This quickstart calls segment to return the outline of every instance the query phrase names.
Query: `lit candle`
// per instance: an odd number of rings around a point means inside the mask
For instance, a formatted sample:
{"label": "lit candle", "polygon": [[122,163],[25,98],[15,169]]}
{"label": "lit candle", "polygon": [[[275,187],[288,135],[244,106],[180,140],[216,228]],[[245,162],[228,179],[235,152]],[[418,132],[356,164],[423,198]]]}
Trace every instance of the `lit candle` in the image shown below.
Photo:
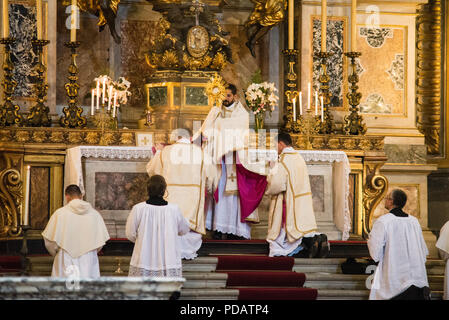
{"label": "lit candle", "polygon": [[321,101],[321,122],[324,122],[324,105],[323,96],[320,97]]}
{"label": "lit candle", "polygon": [[37,24],[37,38],[38,40],[42,39],[42,22],[43,18],[42,15],[42,0],[36,0],[36,8],[37,12],[36,16]]}
{"label": "lit candle", "polygon": [[71,36],[70,41],[72,42],[76,42],[76,36],[77,18],[77,0],[72,0],[71,5]]}
{"label": "lit candle", "polygon": [[91,116],[94,116],[94,112],[95,106],[94,108],[95,100],[95,89],[92,89],[91,94]]}
{"label": "lit candle", "polygon": [[106,110],[110,111],[113,97],[113,86],[109,86],[108,89],[108,109]]}
{"label": "lit candle", "polygon": [[299,95],[299,101],[300,111],[300,115],[304,114],[303,113],[302,104],[302,92],[300,92]]}
{"label": "lit candle", "polygon": [[319,92],[315,91],[315,116],[319,115],[318,114],[318,93]]}
{"label": "lit candle", "polygon": [[326,52],[326,39],[327,33],[326,35],[327,27],[327,0],[322,0],[321,11],[321,50],[322,52]]}
{"label": "lit candle", "polygon": [[293,116],[295,123],[296,121],[296,98],[294,98],[292,99],[293,107]]}
{"label": "lit candle", "polygon": [[113,103],[115,107],[118,107],[117,102],[117,98],[118,94],[116,90],[114,93],[114,99]]}
{"label": "lit candle", "polygon": [[289,0],[288,3],[288,49],[294,49],[294,0]]}
{"label": "lit candle", "polygon": [[356,52],[356,23],[357,21],[356,14],[357,0],[352,0],[351,7],[351,50],[352,52]]}
{"label": "lit candle", "polygon": [[104,106],[105,102],[106,88],[106,77],[103,77],[103,81],[102,94],[102,103]]}
{"label": "lit candle", "polygon": [[113,108],[113,112],[112,117],[115,118],[116,116],[116,106],[114,103]]}
{"label": "lit candle", "polygon": [[29,205],[30,185],[30,166],[27,166],[25,178],[25,187],[24,208],[23,213],[24,211],[23,221],[23,225],[28,225],[29,223]]}
{"label": "lit candle", "polygon": [[309,81],[308,86],[308,94],[307,109],[310,109],[311,97],[311,84]]}
{"label": "lit candle", "polygon": [[4,0],[2,1],[3,23],[3,38],[9,38],[9,11],[8,0]]}
{"label": "lit candle", "polygon": [[100,91],[100,85],[99,80],[97,80],[96,91],[96,107],[97,111],[99,109],[99,105]]}

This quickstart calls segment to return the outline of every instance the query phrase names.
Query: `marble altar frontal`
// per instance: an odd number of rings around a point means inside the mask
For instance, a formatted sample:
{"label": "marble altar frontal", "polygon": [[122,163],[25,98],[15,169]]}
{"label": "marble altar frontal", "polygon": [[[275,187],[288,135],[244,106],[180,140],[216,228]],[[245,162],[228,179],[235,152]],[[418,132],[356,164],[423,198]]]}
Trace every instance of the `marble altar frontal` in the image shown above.
{"label": "marble altar frontal", "polygon": [[107,227],[111,238],[126,238],[125,231],[126,220],[130,211],[135,204],[147,200],[147,192],[146,188],[148,177],[146,170],[147,159],[130,160],[83,158],[83,164],[84,180],[86,196],[86,201],[90,202],[102,215]]}

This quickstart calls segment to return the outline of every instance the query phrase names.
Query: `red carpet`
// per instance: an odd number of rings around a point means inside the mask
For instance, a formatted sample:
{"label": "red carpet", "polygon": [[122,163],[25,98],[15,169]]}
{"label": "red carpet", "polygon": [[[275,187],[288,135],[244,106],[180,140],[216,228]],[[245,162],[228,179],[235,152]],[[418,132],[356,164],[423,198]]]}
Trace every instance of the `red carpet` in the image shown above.
{"label": "red carpet", "polygon": [[300,273],[292,272],[292,268],[294,264],[294,258],[290,257],[273,257],[249,255],[231,255],[229,256],[218,256],[218,261],[216,271],[220,272],[224,272],[228,274],[227,287],[239,290],[238,300],[316,300],[318,293],[317,289],[307,288],[302,288],[306,279],[305,273]]}
{"label": "red carpet", "polygon": [[291,271],[294,264],[294,258],[288,257],[278,257],[256,256],[218,256],[218,263],[216,269],[217,271],[230,270],[280,270]]}
{"label": "red carpet", "polygon": [[9,269],[21,269],[21,257],[19,256],[0,256],[0,269],[4,269],[2,270]]}
{"label": "red carpet", "polygon": [[226,272],[228,275],[227,286],[233,286],[237,287],[239,286],[280,287],[302,287],[305,281],[305,274],[301,273],[291,272],[272,272],[247,271],[243,272]]}
{"label": "red carpet", "polygon": [[239,288],[239,295],[238,300],[316,300],[317,296],[317,290],[309,288]]}

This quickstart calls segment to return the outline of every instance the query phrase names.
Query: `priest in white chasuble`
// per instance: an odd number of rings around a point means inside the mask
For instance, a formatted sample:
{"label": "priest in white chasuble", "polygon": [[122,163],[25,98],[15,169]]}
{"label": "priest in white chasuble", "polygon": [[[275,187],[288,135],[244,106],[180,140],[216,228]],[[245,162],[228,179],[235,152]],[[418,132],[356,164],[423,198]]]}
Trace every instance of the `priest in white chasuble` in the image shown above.
{"label": "priest in white chasuble", "polygon": [[444,295],[443,299],[445,300],[449,300],[449,244],[449,221],[443,225],[443,226],[440,231],[439,237],[436,246],[438,248],[440,257],[446,262],[444,281]]}
{"label": "priest in white chasuble", "polygon": [[167,193],[166,200],[170,203],[174,203],[178,205],[185,218],[189,221],[190,232],[180,237],[181,255],[183,259],[194,259],[202,243],[202,235],[206,234],[205,223],[205,210],[204,212],[206,192],[212,193],[213,188],[218,182],[216,168],[211,163],[203,158],[208,156],[200,147],[190,142],[190,133],[185,129],[176,129],[172,134],[172,140],[178,139],[174,144],[164,147],[158,145],[156,154],[147,165],[147,171],[150,177],[154,175],[162,175],[165,179],[167,183]]}
{"label": "priest in white chasuble", "polygon": [[[289,256],[302,257],[305,252],[307,257],[314,257],[318,254],[324,256],[327,252],[327,237],[318,233],[317,225],[314,212],[310,182],[306,164],[304,160],[300,154],[292,148],[292,140],[289,134],[280,132],[278,135],[278,147],[279,161],[272,166],[272,170],[268,177],[268,186],[266,192],[271,198],[267,239],[270,246],[269,256]],[[320,244],[326,247],[319,248]]]}
{"label": "priest in white chasuble", "polygon": [[99,261],[97,254],[109,239],[109,235],[105,224],[102,217],[89,203],[82,200],[82,194],[80,188],[76,185],[69,185],[65,191],[65,196],[67,205],[55,211],[42,234],[47,249],[54,258],[52,273],[52,277],[95,278],[100,277]]}
{"label": "priest in white chasuble", "polygon": [[262,199],[266,186],[266,176],[259,174],[259,166],[248,164],[247,150],[249,137],[249,113],[237,99],[237,88],[230,83],[226,89],[226,97],[221,107],[213,107],[210,111],[200,130],[195,135],[193,139],[196,142],[201,135],[205,143],[204,149],[216,166],[219,173],[219,181],[214,193],[214,197],[207,202],[207,209],[206,228],[216,232],[214,238],[221,239],[223,233],[232,235],[225,235],[227,239],[244,238],[249,239],[251,235],[251,228],[250,223],[259,223],[257,208]]}

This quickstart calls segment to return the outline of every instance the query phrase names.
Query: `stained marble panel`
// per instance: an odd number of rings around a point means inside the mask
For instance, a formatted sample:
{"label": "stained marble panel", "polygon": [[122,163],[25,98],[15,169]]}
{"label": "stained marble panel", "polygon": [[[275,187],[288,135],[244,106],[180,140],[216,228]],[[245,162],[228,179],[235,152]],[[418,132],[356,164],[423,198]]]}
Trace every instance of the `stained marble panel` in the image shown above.
{"label": "stained marble panel", "polygon": [[17,84],[14,95],[18,97],[31,98],[33,95],[33,83],[35,80],[35,74],[33,69],[38,60],[38,57],[34,51],[32,45],[32,40],[36,38],[37,34],[36,19],[36,8],[34,2],[30,3],[26,1],[21,1],[17,3],[10,3],[9,8],[10,37],[15,38],[16,42],[11,48],[11,59],[15,66],[13,74]]}
{"label": "stained marble panel", "polygon": [[324,201],[325,201],[324,182],[324,176],[322,175],[309,175],[310,182],[312,194],[313,203],[313,207],[315,212],[324,212],[325,208]]}
{"label": "stained marble panel", "polygon": [[427,163],[427,150],[425,145],[397,145],[385,144],[385,152],[388,157],[388,163],[406,163],[419,164],[423,164]]}
{"label": "stained marble panel", "polygon": [[95,172],[95,208],[99,210],[130,210],[134,205],[147,199],[147,192],[146,188],[148,180],[148,175],[143,173],[113,172]]}
{"label": "stained marble panel", "polygon": [[[419,185],[404,185],[390,184],[388,188],[387,195],[393,190],[397,188],[402,189],[406,193],[407,197],[407,202],[403,210],[405,212],[414,216],[419,219],[420,217],[420,202]],[[385,207],[385,198],[381,200],[381,201],[377,207],[374,212],[374,218],[377,218],[389,211]]]}
{"label": "stained marble panel", "polygon": [[384,114],[385,116],[405,114],[406,106],[405,102],[407,89],[406,84],[407,80],[406,75],[407,45],[406,41],[407,37],[407,27],[403,26],[385,26],[378,28],[369,28],[362,26],[358,26],[357,40],[358,46],[358,50],[363,53],[359,60],[360,68],[364,71],[359,74],[360,79],[359,86],[362,97],[360,107],[361,113],[374,114]]}
{"label": "stained marble panel", "polygon": [[33,167],[32,165],[30,172],[31,179],[30,182],[30,198],[29,217],[30,224],[32,229],[38,230],[42,230],[46,227],[50,215],[49,208],[50,199],[49,195],[50,185],[50,167]]}
{"label": "stained marble panel", "polygon": [[[344,107],[344,102],[346,72],[346,60],[344,56],[345,48],[344,38],[346,29],[346,18],[336,18],[329,18],[327,22],[327,29],[326,48],[328,52],[332,52],[334,54],[328,59],[327,66],[327,72],[330,78],[329,87],[331,94],[331,107]],[[312,39],[313,53],[321,52],[321,22],[320,18],[312,17],[313,34]],[[313,58],[313,79],[312,81],[314,90],[318,90],[320,86],[319,77],[321,68],[319,59]]]}

